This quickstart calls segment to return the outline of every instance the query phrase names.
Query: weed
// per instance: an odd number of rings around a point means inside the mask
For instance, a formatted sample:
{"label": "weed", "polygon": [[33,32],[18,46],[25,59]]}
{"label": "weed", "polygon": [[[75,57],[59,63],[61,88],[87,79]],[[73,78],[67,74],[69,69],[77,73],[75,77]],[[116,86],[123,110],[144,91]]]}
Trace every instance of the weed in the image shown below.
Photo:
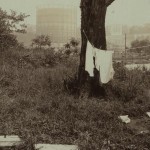
{"label": "weed", "polygon": [[[66,89],[71,93],[75,90],[76,84],[77,77],[75,75],[78,65],[78,57],[72,56],[67,57],[63,55],[63,56],[56,57],[55,54],[50,55],[51,52],[36,51],[29,55],[29,51],[17,51],[5,52],[5,54],[1,55],[0,72],[0,130],[0,134],[17,134],[25,140],[28,150],[33,149],[33,143],[39,143],[66,144],[76,144],[83,150],[100,149],[103,147],[118,149],[132,149],[134,146],[138,150],[149,148],[149,143],[150,136],[149,134],[143,135],[137,135],[127,126],[123,124],[118,120],[118,116],[122,114],[129,114],[132,118],[139,117],[137,118],[143,117],[146,111],[150,109],[150,102],[146,95],[146,91],[149,87],[149,79],[148,77],[149,71],[144,71],[144,72],[137,70],[129,71],[121,66],[115,68],[115,75],[114,80],[109,83],[105,88],[108,94],[106,100],[89,97],[91,98],[83,97],[78,99],[65,91],[63,85],[67,85]],[[21,57],[28,55],[28,59],[34,62],[35,66],[29,61],[25,60],[21,67],[19,67]],[[56,61],[53,59],[49,61],[50,57],[61,58]],[[45,59],[49,66],[45,67],[41,62],[45,63]],[[25,149],[23,144],[20,149]],[[65,84],[64,82],[69,82],[69,84]],[[149,121],[147,121],[147,126],[149,125]]]}

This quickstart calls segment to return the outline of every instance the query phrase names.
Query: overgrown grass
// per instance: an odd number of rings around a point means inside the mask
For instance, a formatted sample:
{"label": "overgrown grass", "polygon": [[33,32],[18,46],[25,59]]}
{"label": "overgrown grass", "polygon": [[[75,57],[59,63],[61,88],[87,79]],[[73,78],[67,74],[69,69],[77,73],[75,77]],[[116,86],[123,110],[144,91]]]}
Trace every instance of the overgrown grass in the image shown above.
{"label": "overgrown grass", "polygon": [[[63,82],[66,76],[73,77],[76,72],[77,72],[78,58],[73,56],[60,58],[60,55],[57,55],[52,52],[35,51],[26,59],[22,58],[30,53],[30,51],[24,52],[20,51],[7,51],[1,55],[0,64],[1,69],[0,74],[0,130],[0,134],[16,134],[23,138],[27,143],[29,149],[33,149],[30,146],[31,143],[42,143],[65,144],[77,144],[81,150],[92,150],[100,149],[104,146],[111,149],[121,150],[130,149],[145,150],[150,148],[150,133],[144,134],[139,134],[137,130],[133,130],[129,126],[122,123],[118,118],[119,115],[124,115],[128,114],[131,119],[137,119],[144,118],[145,123],[144,127],[150,131],[150,121],[146,115],[146,111],[150,111],[150,98],[146,91],[150,88],[150,80],[148,71],[143,72],[138,70],[128,71],[121,66],[116,66],[115,69],[116,72],[114,80],[108,84],[105,88],[108,94],[106,99],[92,98],[88,98],[86,97],[78,99],[73,96],[66,93],[63,86]],[[54,61],[45,61],[50,58]],[[19,148],[23,150],[27,148]]]}

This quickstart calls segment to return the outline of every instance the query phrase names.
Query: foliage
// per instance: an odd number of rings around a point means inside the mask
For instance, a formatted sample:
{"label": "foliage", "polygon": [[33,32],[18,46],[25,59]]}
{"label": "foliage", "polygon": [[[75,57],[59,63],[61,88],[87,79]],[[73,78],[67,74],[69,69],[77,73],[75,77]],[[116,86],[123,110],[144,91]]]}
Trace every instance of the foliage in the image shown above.
{"label": "foliage", "polygon": [[70,55],[78,55],[79,53],[79,47],[78,47],[80,42],[76,39],[75,38],[71,38],[69,43],[67,43],[64,45],[65,49],[65,54],[69,56]]}
{"label": "foliage", "polygon": [[115,73],[114,80],[111,82],[110,82],[108,86],[110,88],[106,88],[107,91],[109,96],[112,94],[113,96],[111,97],[116,97],[120,99],[120,100],[125,102],[130,101],[136,99],[145,92],[145,89],[149,88],[150,83],[149,76],[148,74],[150,73],[148,70],[146,74],[146,71],[137,69],[131,70],[126,69],[123,65],[117,66],[119,65],[115,65]]}
{"label": "foliage", "polygon": [[[145,71],[143,72],[135,70],[135,73],[126,71],[122,66],[115,65],[116,74],[113,82],[105,88],[110,92],[106,99],[92,98],[83,97],[79,99],[69,94],[64,91],[63,82],[66,77],[72,82],[73,78],[76,80],[75,72],[76,74],[79,60],[75,56],[65,57],[63,53],[58,54],[63,54],[64,60],[63,62],[58,59],[56,64],[52,67],[46,67],[39,64],[35,67],[28,61],[20,66],[23,57],[28,55],[29,60],[36,62],[40,57],[44,61],[45,56],[50,54],[56,59],[56,55],[52,55],[53,52],[48,53],[49,51],[34,50],[32,54],[30,54],[30,50],[25,49],[24,51],[19,50],[17,51],[7,51],[0,56],[0,67],[2,68],[0,71],[0,118],[1,122],[0,127],[0,134],[17,134],[27,142],[26,147],[30,150],[32,146],[31,145],[35,143],[49,143],[54,144],[58,143],[63,144],[77,144],[81,150],[102,149],[103,145],[108,149],[115,149],[119,150],[126,149],[132,149],[133,145],[137,150],[148,149],[150,146],[150,134],[142,134],[119,121],[118,116],[121,115],[128,114],[132,120],[135,118],[146,118],[146,120],[141,121],[140,124],[144,122],[147,129],[150,130],[149,121],[145,115],[145,111],[149,111],[150,102],[143,91],[145,88],[148,89],[150,80],[147,75],[148,75],[149,71]],[[131,97],[129,92],[125,91],[130,88],[136,96]],[[117,96],[116,92],[120,90],[123,95]],[[70,88],[71,84],[65,88]],[[73,82],[73,87],[75,84],[77,82]],[[129,99],[123,99],[124,96]],[[73,92],[74,88],[69,92]],[[143,90],[140,92],[142,86]],[[124,78],[120,75],[123,74]],[[143,83],[140,83],[142,79]],[[139,93],[135,91],[140,91]]]}
{"label": "foliage", "polygon": [[9,14],[5,11],[0,8],[0,44],[1,42],[0,48],[2,51],[5,47],[7,50],[7,48],[15,46],[18,44],[16,37],[14,34],[15,32],[24,33],[26,32],[26,25],[23,23],[25,18],[28,17],[28,16],[22,13],[18,15],[16,12],[11,10],[11,13]]}
{"label": "foliage", "polygon": [[67,43],[64,45],[66,49],[69,49],[70,47],[70,43]]}
{"label": "foliage", "polygon": [[[143,46],[150,46],[150,41],[147,39],[139,40],[137,39],[131,43],[131,47],[133,48],[137,48],[132,50],[133,51],[140,53],[140,52],[145,50],[145,48],[139,48]],[[149,51],[149,47],[148,47],[148,51]],[[146,50],[147,52],[147,49]]]}
{"label": "foliage", "polygon": [[51,41],[49,36],[47,35],[40,35],[38,36],[32,40],[32,46],[34,46],[35,44],[36,47],[41,49],[41,48],[46,46],[50,47],[51,45]]}
{"label": "foliage", "polygon": [[75,38],[71,38],[70,43],[71,46],[73,47],[77,47],[79,45],[79,41],[76,39]]}

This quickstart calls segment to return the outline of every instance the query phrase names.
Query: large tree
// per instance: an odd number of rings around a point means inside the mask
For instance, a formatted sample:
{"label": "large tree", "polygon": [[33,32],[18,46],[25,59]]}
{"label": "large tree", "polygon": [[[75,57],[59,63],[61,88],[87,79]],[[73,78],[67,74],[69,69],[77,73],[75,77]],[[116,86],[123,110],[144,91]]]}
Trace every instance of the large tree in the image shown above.
{"label": "large tree", "polygon": [[24,19],[29,16],[22,13],[18,14],[14,11],[10,10],[12,11],[9,13],[8,13],[0,8],[0,50],[2,50],[6,49],[10,47],[16,46],[18,43],[17,39],[14,33],[17,32],[21,33],[25,33],[26,31],[26,27],[27,27],[24,23]]}
{"label": "large tree", "polygon": [[[87,43],[87,39],[95,46],[93,47],[100,48],[106,50],[106,43],[105,24],[105,20],[107,8],[114,0],[81,0],[81,6],[80,4],[81,12],[81,35],[82,41],[81,45],[80,62],[79,70],[78,75],[79,83],[79,87],[82,88],[82,86],[85,82],[86,78],[85,65],[85,59]],[[94,82],[97,82],[97,80],[94,80]]]}
{"label": "large tree", "polygon": [[51,45],[51,41],[49,36],[47,35],[39,35],[33,39],[32,42],[32,46],[36,45],[37,48],[41,49],[41,48],[46,46],[50,47]]}
{"label": "large tree", "polygon": [[141,53],[142,51],[148,54],[150,53],[150,49],[149,51],[150,45],[150,41],[147,39],[143,39],[141,40],[137,39],[133,41],[132,40],[131,46],[132,50],[131,48],[131,52],[134,52]]}

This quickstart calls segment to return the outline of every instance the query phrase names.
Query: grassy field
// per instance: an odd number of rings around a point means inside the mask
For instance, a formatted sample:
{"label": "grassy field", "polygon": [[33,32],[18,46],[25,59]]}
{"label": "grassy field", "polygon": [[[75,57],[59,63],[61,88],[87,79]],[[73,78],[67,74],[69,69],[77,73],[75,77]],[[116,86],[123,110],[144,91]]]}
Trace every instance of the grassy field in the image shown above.
{"label": "grassy field", "polygon": [[[148,90],[150,87],[150,72],[145,70],[146,71],[133,70],[135,71],[128,71],[121,66],[116,64],[114,67],[116,72],[114,80],[105,87],[107,95],[104,99],[96,98],[89,98],[86,94],[81,98],[77,98],[73,95],[69,94],[69,90],[65,91],[63,84],[64,79],[71,77],[77,72],[78,64],[78,57],[76,56],[62,57],[51,52],[42,50],[31,51],[29,50],[8,50],[0,55],[0,105],[0,134],[16,134],[23,138],[27,143],[27,149],[32,149],[31,144],[36,143],[70,144],[77,144],[81,150],[108,150],[108,148],[116,150],[150,150],[150,120],[145,112],[150,111],[150,94]],[[121,122],[118,118],[119,115],[128,115],[133,121],[128,125]],[[23,56],[28,54],[31,54],[29,56],[25,57]]]}

